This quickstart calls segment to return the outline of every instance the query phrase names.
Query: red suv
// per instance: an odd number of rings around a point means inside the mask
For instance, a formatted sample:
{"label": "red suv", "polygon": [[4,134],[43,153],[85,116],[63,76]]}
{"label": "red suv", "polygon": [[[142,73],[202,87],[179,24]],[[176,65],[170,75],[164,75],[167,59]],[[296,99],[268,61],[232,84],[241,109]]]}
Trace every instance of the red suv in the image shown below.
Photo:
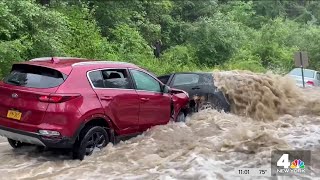
{"label": "red suv", "polygon": [[167,123],[171,120],[184,121],[188,106],[188,94],[181,90],[171,89],[147,71],[133,64],[123,62],[107,61],[93,61],[77,58],[38,58],[25,62],[14,64],[11,72],[0,84],[0,135],[7,137],[11,146],[17,148],[27,144],[32,144],[40,147],[67,148],[73,150],[73,158],[82,160],[85,155],[90,155],[95,148],[103,148],[110,142],[114,143],[125,137],[135,136],[153,126]]}

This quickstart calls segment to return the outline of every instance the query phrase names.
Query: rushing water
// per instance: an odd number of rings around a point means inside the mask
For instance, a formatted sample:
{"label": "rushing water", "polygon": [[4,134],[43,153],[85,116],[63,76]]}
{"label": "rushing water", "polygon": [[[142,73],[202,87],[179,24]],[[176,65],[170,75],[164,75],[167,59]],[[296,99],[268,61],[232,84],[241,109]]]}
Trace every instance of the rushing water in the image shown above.
{"label": "rushing water", "polygon": [[188,118],[187,123],[170,123],[166,125],[153,127],[142,135],[116,145],[109,144],[103,151],[95,152],[91,157],[86,157],[84,161],[70,160],[66,154],[48,151],[40,153],[32,147],[27,147],[14,151],[8,144],[4,138],[0,138],[0,179],[125,179],[236,179],[287,179],[278,177],[238,177],[235,168],[243,167],[259,167],[270,168],[270,152],[275,149],[307,149],[312,151],[312,166],[307,168],[312,172],[310,176],[296,176],[289,179],[320,179],[320,115],[320,89],[300,89],[294,86],[294,82],[285,77],[268,74],[259,75],[247,72],[231,72],[215,73],[216,84],[224,91],[231,100],[232,110],[230,114],[209,109],[204,110]]}

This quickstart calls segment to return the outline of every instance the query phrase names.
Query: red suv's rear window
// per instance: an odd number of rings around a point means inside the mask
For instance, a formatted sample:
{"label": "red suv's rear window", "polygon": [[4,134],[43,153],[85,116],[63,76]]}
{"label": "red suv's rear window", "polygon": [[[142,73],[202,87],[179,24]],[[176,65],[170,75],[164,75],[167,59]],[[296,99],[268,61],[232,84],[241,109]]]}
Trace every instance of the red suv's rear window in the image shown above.
{"label": "red suv's rear window", "polygon": [[64,82],[67,77],[68,76],[56,70],[44,67],[32,65],[22,64],[16,64],[14,65],[13,65],[11,73],[4,79],[4,82],[10,84],[18,86],[21,86],[33,88],[50,88],[55,87],[60,85]]}

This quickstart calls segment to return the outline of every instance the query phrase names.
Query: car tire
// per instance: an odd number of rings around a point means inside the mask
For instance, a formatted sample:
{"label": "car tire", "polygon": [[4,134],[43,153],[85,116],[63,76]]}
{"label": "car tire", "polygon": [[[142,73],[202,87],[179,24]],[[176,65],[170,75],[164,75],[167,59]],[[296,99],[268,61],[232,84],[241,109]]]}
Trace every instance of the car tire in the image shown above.
{"label": "car tire", "polygon": [[11,147],[15,149],[20,148],[25,145],[25,143],[18,141],[8,138],[8,141]]}
{"label": "car tire", "polygon": [[48,148],[44,146],[38,146],[37,144],[36,149],[38,152],[43,152],[47,150]]}
{"label": "car tire", "polygon": [[107,132],[103,127],[97,126],[89,126],[91,127],[86,127],[81,131],[79,139],[75,144],[73,148],[73,159],[76,159],[83,160],[85,156],[88,156],[92,154],[95,148],[103,149],[109,142],[109,137]]}
{"label": "car tire", "polygon": [[186,121],[186,117],[184,113],[182,112],[180,112],[177,117],[176,120],[176,122],[185,122]]}
{"label": "car tire", "polygon": [[212,107],[213,108],[220,112],[223,110],[225,112],[230,112],[230,105],[227,101],[225,97],[222,93],[223,92],[218,92],[220,93],[213,94],[213,95],[209,97],[208,102]]}

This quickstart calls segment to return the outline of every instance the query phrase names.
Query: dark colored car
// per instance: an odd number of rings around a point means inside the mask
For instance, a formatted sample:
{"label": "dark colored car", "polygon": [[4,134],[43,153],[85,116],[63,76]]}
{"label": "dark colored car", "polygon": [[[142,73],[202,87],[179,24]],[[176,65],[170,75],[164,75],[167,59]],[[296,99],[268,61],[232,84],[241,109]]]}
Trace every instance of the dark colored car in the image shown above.
{"label": "dark colored car", "polygon": [[14,64],[11,72],[0,84],[0,135],[7,137],[11,146],[17,148],[27,144],[33,144],[41,147],[66,148],[73,150],[73,157],[82,160],[85,155],[90,155],[94,148],[102,148],[110,142],[115,142],[123,137],[134,136],[153,126],[167,123],[171,120],[184,121],[188,104],[188,94],[183,91],[174,89],[173,91],[151,74],[135,65],[129,63],[109,61],[94,61],[76,58],[38,58],[30,61]]}
{"label": "dark colored car", "polygon": [[[181,89],[185,91],[189,94],[190,99],[190,112],[197,112],[199,109],[199,103],[202,103],[202,105],[209,105],[213,108],[219,110],[223,110],[226,112],[230,112],[230,105],[227,99],[222,92],[218,90],[214,83],[213,74],[205,72],[185,72],[181,73],[176,73],[165,75],[159,76],[158,79],[165,84],[173,88]],[[200,98],[202,102],[197,102]]]}

